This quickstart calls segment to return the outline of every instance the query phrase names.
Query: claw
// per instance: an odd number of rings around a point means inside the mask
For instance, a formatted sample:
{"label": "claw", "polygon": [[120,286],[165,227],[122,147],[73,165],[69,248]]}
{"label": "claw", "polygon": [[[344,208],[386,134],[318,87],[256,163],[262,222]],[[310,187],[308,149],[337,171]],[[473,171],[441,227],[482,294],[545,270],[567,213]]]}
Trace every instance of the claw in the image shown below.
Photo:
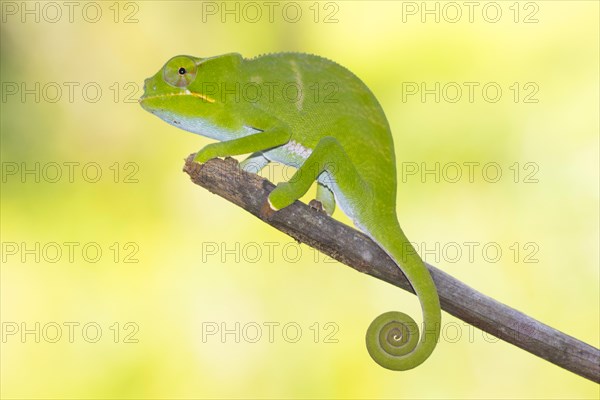
{"label": "claw", "polygon": [[268,196],[263,203],[259,214],[261,219],[268,220],[274,215],[277,210],[273,208],[268,198]]}
{"label": "claw", "polygon": [[322,203],[319,200],[313,199],[309,202],[308,206],[314,209],[318,212],[328,215],[328,214],[324,208]]}

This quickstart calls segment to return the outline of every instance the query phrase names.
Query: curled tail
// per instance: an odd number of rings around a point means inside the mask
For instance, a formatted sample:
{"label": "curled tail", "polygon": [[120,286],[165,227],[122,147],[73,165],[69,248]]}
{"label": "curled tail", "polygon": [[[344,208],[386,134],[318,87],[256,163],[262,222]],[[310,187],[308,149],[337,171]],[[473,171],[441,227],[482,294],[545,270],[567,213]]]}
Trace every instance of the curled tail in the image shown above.
{"label": "curled tail", "polygon": [[[439,338],[441,323],[441,311],[437,290],[429,272],[421,259],[402,231],[397,222],[375,235],[369,234],[396,263],[410,282],[421,304],[423,319],[423,330],[421,334],[417,324],[412,318],[401,312],[387,312],[379,316],[372,322],[367,331],[366,338],[367,349],[373,360],[383,367],[392,370],[406,370],[411,369],[419,365],[427,359],[433,351]],[[391,225],[388,220],[386,225]]]}

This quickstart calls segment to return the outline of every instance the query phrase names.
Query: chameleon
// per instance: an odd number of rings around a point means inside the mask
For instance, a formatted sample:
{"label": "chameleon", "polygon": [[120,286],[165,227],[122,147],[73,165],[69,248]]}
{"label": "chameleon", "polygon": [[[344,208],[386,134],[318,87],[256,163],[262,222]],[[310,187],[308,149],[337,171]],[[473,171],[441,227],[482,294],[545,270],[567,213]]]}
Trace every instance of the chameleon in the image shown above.
{"label": "chameleon", "polygon": [[337,204],[353,223],[389,255],[407,278],[420,302],[423,320],[421,332],[415,320],[403,312],[392,311],[384,313],[373,320],[366,332],[366,347],[371,358],[382,367],[395,371],[412,369],[425,361],[433,352],[440,336],[441,312],[438,293],[430,273],[401,228],[396,213],[397,184],[394,145],[390,127],[383,110],[373,93],[356,75],[335,62],[316,55],[289,52],[265,54],[250,59],[234,53],[202,58],[185,55],[174,56],[159,71],[144,82],[144,92],[139,101],[143,108],[175,127],[216,140],[197,152],[193,160],[201,164],[215,157],[249,155],[239,166],[247,171],[258,172],[270,162],[278,162],[296,169],[290,181],[278,183],[269,195],[265,205],[273,213],[290,205],[307,193],[316,180],[316,202],[325,213],[331,216]]}

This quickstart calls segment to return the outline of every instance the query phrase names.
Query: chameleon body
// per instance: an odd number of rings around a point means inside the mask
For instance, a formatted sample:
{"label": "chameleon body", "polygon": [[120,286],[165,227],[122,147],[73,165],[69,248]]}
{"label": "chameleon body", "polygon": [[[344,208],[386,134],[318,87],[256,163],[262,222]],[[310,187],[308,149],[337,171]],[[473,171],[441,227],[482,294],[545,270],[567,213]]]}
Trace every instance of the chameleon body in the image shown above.
{"label": "chameleon body", "polygon": [[383,367],[394,370],[408,370],[420,364],[433,352],[439,338],[441,314],[437,291],[429,272],[401,229],[396,216],[396,170],[393,140],[386,117],[376,98],[362,81],[348,70],[334,62],[314,55],[295,53],[276,53],[245,60],[237,52],[208,58],[180,56],[172,58],[151,78],[146,79],[140,103],[143,108],[176,127],[217,140],[199,151],[194,159],[202,163],[212,158],[246,154],[251,154],[240,166],[255,173],[272,160],[298,168],[291,180],[278,184],[268,197],[268,206],[275,211],[286,207],[304,195],[317,180],[317,199],[328,214],[332,213],[336,204],[396,262],[410,282],[421,303],[424,324],[422,333],[413,319],[400,312],[388,312],[375,319],[367,330],[366,343],[370,356]]}

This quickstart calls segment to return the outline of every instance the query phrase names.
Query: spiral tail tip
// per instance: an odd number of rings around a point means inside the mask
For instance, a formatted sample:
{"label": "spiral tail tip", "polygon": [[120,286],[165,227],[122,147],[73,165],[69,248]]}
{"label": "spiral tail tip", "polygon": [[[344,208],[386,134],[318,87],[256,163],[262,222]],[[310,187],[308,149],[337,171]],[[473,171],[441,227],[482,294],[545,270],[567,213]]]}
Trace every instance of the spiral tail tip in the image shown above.
{"label": "spiral tail tip", "polygon": [[413,368],[420,363],[411,359],[411,355],[415,350],[419,342],[419,328],[416,322],[409,316],[401,312],[391,311],[380,315],[371,323],[367,331],[366,338],[367,349],[372,359],[382,367],[393,370],[405,370]]}

